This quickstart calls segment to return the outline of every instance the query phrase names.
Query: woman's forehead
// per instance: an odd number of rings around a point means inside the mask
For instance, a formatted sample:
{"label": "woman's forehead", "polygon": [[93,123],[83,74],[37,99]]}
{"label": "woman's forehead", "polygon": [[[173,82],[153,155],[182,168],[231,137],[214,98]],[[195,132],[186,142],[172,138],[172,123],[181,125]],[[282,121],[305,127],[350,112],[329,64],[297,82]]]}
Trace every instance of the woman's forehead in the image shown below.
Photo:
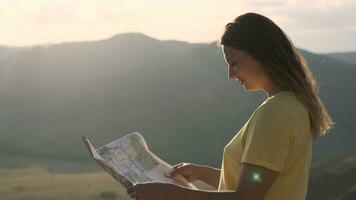
{"label": "woman's forehead", "polygon": [[225,56],[228,60],[232,58],[232,57],[236,57],[240,58],[244,56],[243,54],[245,53],[243,51],[230,46],[223,45],[222,48],[225,55]]}

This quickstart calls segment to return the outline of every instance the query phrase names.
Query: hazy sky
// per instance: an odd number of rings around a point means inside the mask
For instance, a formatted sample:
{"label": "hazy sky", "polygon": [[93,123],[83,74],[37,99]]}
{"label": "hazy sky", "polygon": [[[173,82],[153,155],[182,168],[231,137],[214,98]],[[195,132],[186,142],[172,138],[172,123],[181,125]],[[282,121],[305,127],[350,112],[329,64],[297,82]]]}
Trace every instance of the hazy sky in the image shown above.
{"label": "hazy sky", "polygon": [[222,33],[224,25],[245,12],[257,12],[270,18],[285,31],[297,46],[315,52],[350,51],[356,51],[356,0],[239,0],[111,0],[0,0],[0,45],[23,46],[38,44],[57,43],[69,41],[81,41],[105,39],[119,33],[132,32],[140,32],[161,40],[173,39],[191,42],[209,42],[216,41]]}

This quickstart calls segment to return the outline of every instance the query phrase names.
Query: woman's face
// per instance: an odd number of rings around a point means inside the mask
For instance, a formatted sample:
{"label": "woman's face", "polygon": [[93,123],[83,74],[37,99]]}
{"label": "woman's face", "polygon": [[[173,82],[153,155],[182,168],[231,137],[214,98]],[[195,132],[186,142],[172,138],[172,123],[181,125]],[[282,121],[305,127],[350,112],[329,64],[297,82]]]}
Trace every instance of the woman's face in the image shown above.
{"label": "woman's face", "polygon": [[245,89],[249,91],[253,91],[260,90],[264,88],[265,81],[266,79],[266,75],[261,64],[246,52],[227,45],[223,45],[222,47],[224,54],[225,61],[228,65],[228,78],[234,80],[239,80],[240,84],[244,85]]}

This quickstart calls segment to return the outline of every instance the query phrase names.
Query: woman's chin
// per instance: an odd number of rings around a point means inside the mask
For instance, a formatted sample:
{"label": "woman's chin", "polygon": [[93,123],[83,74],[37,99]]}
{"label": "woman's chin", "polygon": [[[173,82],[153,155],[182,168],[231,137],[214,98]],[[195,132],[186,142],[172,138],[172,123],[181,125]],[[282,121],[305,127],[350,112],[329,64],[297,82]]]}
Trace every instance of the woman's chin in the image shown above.
{"label": "woman's chin", "polygon": [[244,89],[249,92],[258,91],[261,89],[251,87],[247,85],[244,84]]}

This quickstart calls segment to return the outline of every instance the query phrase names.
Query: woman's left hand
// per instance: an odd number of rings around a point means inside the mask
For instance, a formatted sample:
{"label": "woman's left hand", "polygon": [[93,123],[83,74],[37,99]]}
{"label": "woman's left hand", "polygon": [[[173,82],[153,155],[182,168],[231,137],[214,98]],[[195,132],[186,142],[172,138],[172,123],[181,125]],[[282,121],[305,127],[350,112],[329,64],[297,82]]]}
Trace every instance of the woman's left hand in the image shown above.
{"label": "woman's left hand", "polygon": [[133,198],[137,200],[163,200],[170,199],[175,196],[175,193],[179,190],[178,186],[174,185],[175,184],[156,182],[147,182],[143,183],[137,183],[131,186],[127,189],[127,193]]}

